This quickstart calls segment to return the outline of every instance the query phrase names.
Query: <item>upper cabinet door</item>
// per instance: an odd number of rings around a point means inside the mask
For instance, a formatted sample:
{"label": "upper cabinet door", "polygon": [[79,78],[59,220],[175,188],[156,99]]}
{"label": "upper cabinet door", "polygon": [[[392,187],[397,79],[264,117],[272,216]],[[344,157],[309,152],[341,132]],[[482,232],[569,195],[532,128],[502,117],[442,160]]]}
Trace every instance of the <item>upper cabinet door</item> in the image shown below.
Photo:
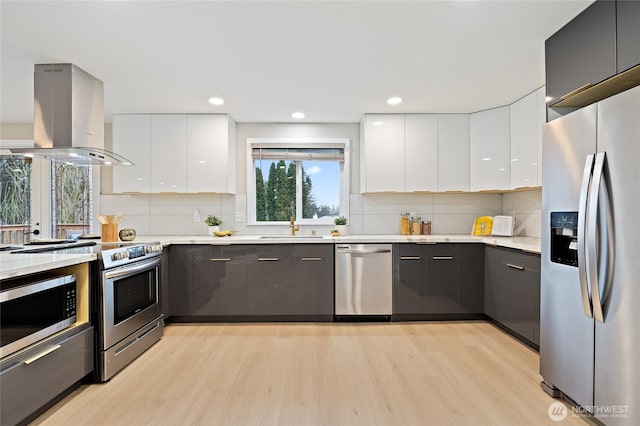
{"label": "upper cabinet door", "polygon": [[438,191],[438,122],[437,115],[433,114],[409,114],[405,116],[405,178],[406,180],[405,191],[409,192],[420,191]]}
{"label": "upper cabinet door", "polygon": [[509,118],[509,106],[505,106],[471,114],[470,119],[470,191],[491,190],[502,190],[510,188],[510,141]]}
{"label": "upper cabinet door", "polygon": [[438,191],[469,191],[469,151],[470,131],[469,114],[443,114],[438,116]]}
{"label": "upper cabinet door", "polygon": [[151,191],[151,150],[150,117],[147,113],[138,115],[114,115],[113,122],[113,151],[133,162],[134,166],[121,166],[113,168],[113,193],[119,193],[136,192],[147,193]]}
{"label": "upper cabinet door", "polygon": [[230,134],[230,129],[234,128],[232,120],[226,115],[193,114],[187,116],[187,173],[188,191],[193,193],[202,192],[231,193],[235,192],[235,134]]}
{"label": "upper cabinet door", "polygon": [[168,192],[187,192],[187,177],[186,168],[187,158],[186,139],[187,135],[186,122],[186,114],[153,114],[151,118],[151,138],[152,142],[151,157],[151,173],[152,179],[151,192],[157,193]]}
{"label": "upper cabinet door", "polygon": [[363,133],[361,152],[361,173],[362,177],[361,184],[361,192],[405,192],[405,116],[401,114],[392,114],[386,115],[374,114],[365,116],[362,129]]}
{"label": "upper cabinet door", "polygon": [[616,4],[617,10],[617,24],[616,28],[617,34],[617,73],[623,72],[639,64],[640,64],[640,1],[634,0],[618,0]]}
{"label": "upper cabinet door", "polygon": [[551,99],[547,104],[552,105],[560,101],[562,97],[587,85],[594,85],[616,74],[616,1],[596,1],[566,25],[545,41],[545,53],[546,93]]}
{"label": "upper cabinet door", "polygon": [[538,152],[539,134],[541,134],[541,127],[538,121],[538,97],[537,91],[530,94],[510,105],[510,114],[511,156],[510,160],[511,170],[511,188],[528,187],[537,186],[538,178]]}

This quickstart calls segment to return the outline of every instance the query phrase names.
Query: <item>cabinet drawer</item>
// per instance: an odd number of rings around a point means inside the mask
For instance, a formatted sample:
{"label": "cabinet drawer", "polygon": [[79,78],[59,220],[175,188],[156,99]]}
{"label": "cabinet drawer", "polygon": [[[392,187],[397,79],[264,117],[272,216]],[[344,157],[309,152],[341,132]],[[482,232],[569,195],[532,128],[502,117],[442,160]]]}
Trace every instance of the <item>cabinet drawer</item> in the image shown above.
{"label": "cabinet drawer", "polygon": [[324,260],[328,259],[332,259],[333,255],[333,244],[295,244],[292,249],[291,256],[296,259],[320,259]]}
{"label": "cabinet drawer", "polygon": [[290,258],[293,250],[293,244],[257,244],[248,246],[246,250],[247,256],[247,261],[253,261],[257,260],[264,261],[272,261],[286,259]]}
{"label": "cabinet drawer", "polygon": [[502,254],[502,263],[503,263],[515,269],[524,268],[530,270],[536,271],[540,271],[540,256],[532,253],[528,253],[518,250],[507,249],[503,249]]}
{"label": "cabinet drawer", "polygon": [[93,346],[93,326],[69,337],[53,340],[37,347],[14,360],[7,360],[0,374],[0,378],[2,385],[2,391],[0,397],[1,409],[0,424],[15,424],[36,411],[92,371],[94,367]]}

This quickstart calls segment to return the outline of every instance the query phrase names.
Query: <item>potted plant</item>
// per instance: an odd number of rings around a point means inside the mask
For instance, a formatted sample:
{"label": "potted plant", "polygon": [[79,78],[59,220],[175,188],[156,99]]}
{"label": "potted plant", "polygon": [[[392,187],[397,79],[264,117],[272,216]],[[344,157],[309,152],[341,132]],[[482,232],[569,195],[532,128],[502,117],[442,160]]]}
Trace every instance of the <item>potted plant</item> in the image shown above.
{"label": "potted plant", "polygon": [[222,221],[221,219],[213,215],[208,215],[206,219],[205,218],[205,223],[208,227],[208,232],[209,236],[214,236],[214,232],[219,231],[220,229],[219,225],[223,222]]}
{"label": "potted plant", "polygon": [[334,223],[338,232],[339,235],[348,235],[347,224],[347,218],[343,216],[339,216],[334,219]]}

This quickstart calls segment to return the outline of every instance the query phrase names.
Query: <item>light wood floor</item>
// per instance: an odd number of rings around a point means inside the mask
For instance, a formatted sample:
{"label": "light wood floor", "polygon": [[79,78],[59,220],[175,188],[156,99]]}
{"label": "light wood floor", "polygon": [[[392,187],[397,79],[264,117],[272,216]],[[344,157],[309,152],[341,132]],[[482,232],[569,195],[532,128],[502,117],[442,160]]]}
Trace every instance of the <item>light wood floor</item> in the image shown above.
{"label": "light wood floor", "polygon": [[[169,325],[162,340],[107,383],[98,385],[84,385],[36,420],[33,424],[50,425],[334,425],[556,425],[546,414],[552,400],[539,388],[538,354],[484,321],[454,323],[404,323],[382,324],[355,323],[293,324],[187,324]],[[561,425],[586,425],[581,419],[569,416]]]}

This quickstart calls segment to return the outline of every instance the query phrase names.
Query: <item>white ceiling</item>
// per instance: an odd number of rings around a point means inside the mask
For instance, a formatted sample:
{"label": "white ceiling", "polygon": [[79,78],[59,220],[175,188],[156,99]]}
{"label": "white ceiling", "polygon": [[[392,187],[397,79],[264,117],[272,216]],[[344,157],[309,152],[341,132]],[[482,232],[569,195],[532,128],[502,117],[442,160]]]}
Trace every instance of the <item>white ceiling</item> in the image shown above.
{"label": "white ceiling", "polygon": [[[0,123],[25,123],[33,121],[33,65],[37,63],[72,63],[104,81],[106,121],[115,113],[178,112],[225,112],[240,122],[290,122],[292,111],[305,111],[307,122],[358,122],[364,113],[405,112],[471,112],[511,103],[544,84],[544,41],[590,4],[593,0],[535,1],[307,1],[287,2],[265,1],[103,1],[0,1],[1,72]],[[384,101],[393,94],[405,98],[401,106],[389,107]],[[216,95],[227,100],[221,108],[209,105],[206,98]]]}

